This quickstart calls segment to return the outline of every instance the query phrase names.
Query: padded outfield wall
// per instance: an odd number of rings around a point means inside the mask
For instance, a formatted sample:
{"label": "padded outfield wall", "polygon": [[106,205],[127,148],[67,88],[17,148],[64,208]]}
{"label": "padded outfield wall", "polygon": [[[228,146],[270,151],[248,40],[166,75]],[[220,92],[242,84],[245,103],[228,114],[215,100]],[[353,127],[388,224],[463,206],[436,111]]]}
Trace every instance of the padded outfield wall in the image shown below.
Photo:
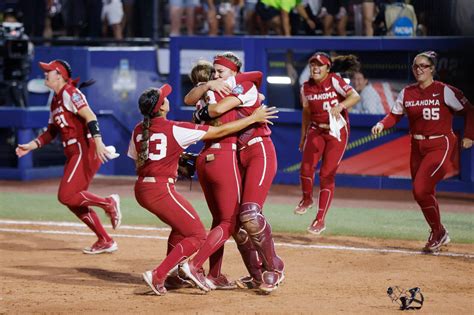
{"label": "padded outfield wall", "polygon": [[[465,38],[422,38],[418,39],[356,38],[341,39],[257,37],[173,37],[170,41],[169,50],[152,47],[130,48],[36,47],[35,61],[61,58],[70,61],[75,75],[84,79],[93,78],[98,82],[84,91],[91,105],[98,114],[106,144],[115,144],[122,156],[102,167],[100,174],[129,175],[134,174],[133,163],[125,156],[131,130],[140,117],[137,111],[136,101],[141,91],[147,87],[169,82],[174,90],[170,97],[172,108],[171,119],[190,120],[191,108],[183,105],[183,95],[191,87],[187,74],[193,63],[201,58],[210,60],[215,53],[230,50],[235,52],[244,59],[244,70],[261,70],[266,77],[287,76],[289,64],[297,76],[303,74],[307,58],[315,51],[333,51],[339,54],[353,53],[359,57],[371,82],[389,85],[394,97],[404,85],[413,81],[410,66],[413,55],[424,50],[437,50],[441,58],[437,69],[441,80],[463,89],[472,102],[474,97],[469,75],[472,64],[467,50],[470,40]],[[351,130],[349,145],[337,176],[337,184],[343,186],[407,189],[411,188],[408,169],[409,142],[407,138],[407,124],[406,120],[380,138],[374,139],[369,135],[371,126],[383,116],[377,115],[350,114]],[[301,156],[297,149],[300,133],[301,111],[298,99],[298,77],[294,77],[294,82],[285,85],[268,83],[265,79],[261,90],[267,97],[266,103],[280,108],[280,117],[272,129],[279,162],[275,183],[299,184],[298,169]],[[0,178],[12,178],[30,179],[60,175],[62,159],[60,143],[55,143],[47,152],[37,152],[26,160],[17,162],[7,144],[3,145],[0,154]],[[3,137],[22,142],[39,132],[39,128],[47,124],[48,110],[44,106],[48,100],[48,93],[30,93],[30,110],[0,107],[0,126]],[[439,185],[439,190],[467,192],[474,192],[474,149],[459,151],[449,178]],[[457,135],[462,135],[463,119],[456,119],[454,128]],[[41,78],[42,74],[34,64],[31,78]],[[199,144],[191,149],[199,151]]]}

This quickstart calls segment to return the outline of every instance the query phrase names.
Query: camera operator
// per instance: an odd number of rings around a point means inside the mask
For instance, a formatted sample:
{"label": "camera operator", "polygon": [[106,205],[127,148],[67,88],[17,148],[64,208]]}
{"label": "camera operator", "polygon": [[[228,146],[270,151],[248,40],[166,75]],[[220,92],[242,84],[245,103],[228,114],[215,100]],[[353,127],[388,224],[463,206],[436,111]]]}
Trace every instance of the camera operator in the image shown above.
{"label": "camera operator", "polygon": [[14,105],[20,107],[27,107],[27,82],[29,75],[31,62],[33,58],[33,46],[28,37],[24,32],[23,24],[19,22],[16,13],[11,9],[4,11],[4,19],[0,26],[0,105]]}

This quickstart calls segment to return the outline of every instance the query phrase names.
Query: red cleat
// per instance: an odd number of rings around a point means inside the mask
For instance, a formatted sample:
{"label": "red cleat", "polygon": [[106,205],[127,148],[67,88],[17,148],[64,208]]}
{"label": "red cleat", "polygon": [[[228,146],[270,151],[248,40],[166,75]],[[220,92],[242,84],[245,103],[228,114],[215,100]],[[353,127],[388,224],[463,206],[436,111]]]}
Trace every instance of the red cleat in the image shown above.
{"label": "red cleat", "polygon": [[313,222],[307,229],[308,232],[315,235],[320,235],[326,228],[324,221],[316,220],[313,221]]}
{"label": "red cleat", "polygon": [[91,247],[88,247],[83,249],[83,253],[88,254],[96,254],[107,253],[111,253],[118,250],[118,246],[116,242],[112,240],[108,242],[103,240],[98,240],[98,241],[94,243]]}
{"label": "red cleat", "polygon": [[206,283],[206,278],[204,274],[201,269],[197,269],[191,265],[187,262],[186,262],[180,267],[180,271],[182,271],[185,275],[187,277],[193,281],[196,285],[197,287],[203,291],[208,292],[211,290]]}
{"label": "red cleat", "polygon": [[242,289],[258,289],[260,286],[262,284],[251,276],[250,275],[242,277],[235,281],[237,287],[241,288]]}
{"label": "red cleat", "polygon": [[302,199],[298,205],[294,210],[294,214],[301,215],[305,214],[307,211],[308,210],[312,208],[313,204],[313,200],[308,200]]}
{"label": "red cleat", "polygon": [[145,281],[153,291],[155,294],[161,296],[161,295],[165,295],[167,291],[164,284],[164,282],[166,281],[157,279],[154,271],[146,271],[146,272],[142,274],[143,278]]}
{"label": "red cleat", "polygon": [[235,282],[230,282],[227,278],[226,276],[221,274],[219,277],[215,278],[208,275],[205,280],[208,287],[212,290],[232,290],[237,288],[237,286]]}
{"label": "red cleat", "polygon": [[108,197],[111,202],[111,204],[106,208],[106,212],[109,217],[110,217],[112,227],[114,230],[120,227],[122,216],[120,208],[120,198],[118,194],[113,194]]}
{"label": "red cleat", "polygon": [[428,240],[423,249],[423,251],[429,253],[438,252],[441,247],[441,246],[446,245],[450,242],[450,239],[448,231],[443,226],[443,230],[437,232],[431,231]]}

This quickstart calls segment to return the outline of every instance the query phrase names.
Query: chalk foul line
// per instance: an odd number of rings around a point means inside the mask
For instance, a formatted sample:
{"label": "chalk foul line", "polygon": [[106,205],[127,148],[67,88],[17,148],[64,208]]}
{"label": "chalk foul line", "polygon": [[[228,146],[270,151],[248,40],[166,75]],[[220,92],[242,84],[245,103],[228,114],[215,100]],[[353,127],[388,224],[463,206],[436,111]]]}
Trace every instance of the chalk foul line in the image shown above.
{"label": "chalk foul line", "polygon": [[[388,248],[375,248],[359,247],[335,245],[305,244],[284,243],[280,242],[274,244],[280,247],[310,249],[318,249],[343,251],[362,252],[385,253],[393,254],[416,255],[426,255],[426,253],[420,251]],[[47,230],[18,228],[0,228],[0,232],[11,233],[40,234],[73,235],[96,236],[91,232],[84,232],[68,230]],[[40,226],[63,227],[75,227],[82,228],[85,226],[81,223],[62,222],[40,221],[6,220],[0,220],[0,225],[33,225]],[[168,241],[168,236],[121,234],[113,234],[114,238],[156,239]],[[124,225],[119,228],[122,230],[149,231],[169,231],[169,228],[142,227],[136,226],[128,226]],[[448,257],[459,257],[463,258],[474,259],[474,254],[447,252],[440,252],[433,255]],[[233,242],[231,239],[229,242]]]}

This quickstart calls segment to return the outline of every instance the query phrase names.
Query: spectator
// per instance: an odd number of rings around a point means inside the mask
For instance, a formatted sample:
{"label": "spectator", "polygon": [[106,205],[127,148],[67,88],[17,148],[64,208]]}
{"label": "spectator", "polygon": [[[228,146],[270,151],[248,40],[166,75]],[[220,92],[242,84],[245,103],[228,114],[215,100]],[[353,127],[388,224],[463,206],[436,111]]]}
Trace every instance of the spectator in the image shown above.
{"label": "spectator", "polygon": [[153,1],[136,1],[134,8],[134,28],[136,37],[147,37],[151,38],[154,36],[153,31],[153,21],[155,12],[153,11],[157,8],[154,7]]}
{"label": "spectator", "polygon": [[102,15],[101,15],[103,23],[103,27],[102,31],[104,37],[107,37],[108,33],[108,28],[111,27],[113,34],[113,38],[117,40],[123,40],[122,25],[122,20],[124,16],[123,5],[121,0],[102,0]]}
{"label": "spectator", "polygon": [[223,34],[230,36],[234,33],[235,18],[233,4],[237,4],[238,1],[230,0],[207,0],[206,8],[209,26],[209,35],[218,35],[219,27],[219,21],[218,16],[220,16],[224,23]]}
{"label": "spectator", "polygon": [[18,15],[20,14],[17,12],[12,8],[7,8],[3,13],[3,21],[1,22],[14,23],[19,22]]}
{"label": "spectator", "polygon": [[355,0],[354,5],[354,17],[355,31],[356,35],[374,36],[374,31],[373,25],[375,14],[375,5],[374,0]]}
{"label": "spectator", "polygon": [[46,12],[47,4],[46,0],[38,0],[34,1],[22,0],[18,0],[18,9],[22,12],[23,16],[22,22],[25,28],[26,34],[31,37],[42,37],[45,28]]}
{"label": "spectator", "polygon": [[317,17],[319,10],[321,6],[321,0],[304,0],[296,6],[292,11],[290,15],[291,29],[291,35],[300,35],[301,33],[304,35],[315,35],[316,27],[318,21]]}
{"label": "spectator", "polygon": [[323,19],[323,34],[326,36],[332,36],[334,31],[334,20],[337,20],[336,33],[341,36],[347,36],[346,30],[348,17],[348,9],[347,11],[348,4],[348,0],[323,0],[322,5],[321,11],[319,16]]}
{"label": "spectator", "polygon": [[295,8],[300,1],[301,0],[261,0],[257,3],[256,10],[257,14],[259,18],[261,30],[261,35],[267,35],[271,28],[277,35],[291,36],[291,27],[289,14],[293,8]]}
{"label": "spectator", "polygon": [[387,3],[381,3],[376,21],[377,30],[376,35],[403,36],[416,36],[417,20],[414,8],[412,5],[393,0],[388,0]]}
{"label": "spectator", "polygon": [[184,10],[186,13],[186,21],[187,35],[193,35],[195,27],[195,9],[199,4],[199,0],[170,0],[170,9],[171,25],[170,36],[179,36],[181,33],[181,22]]}
{"label": "spectator", "polygon": [[257,20],[256,7],[258,0],[240,0],[244,2],[244,24],[246,28],[246,31],[248,35],[256,35],[257,33]]}
{"label": "spectator", "polygon": [[74,37],[80,37],[81,34],[86,24],[86,9],[84,1],[68,0],[64,0],[62,4],[62,12],[64,24],[66,31],[66,35]]}
{"label": "spectator", "polygon": [[133,19],[134,11],[134,4],[135,0],[123,0],[124,19],[122,21],[122,25],[125,37],[134,37]]}
{"label": "spectator", "polygon": [[90,37],[97,38],[101,37],[102,33],[101,34],[102,16],[101,18],[103,5],[101,1],[93,0],[86,0],[85,3],[87,15],[86,13],[86,27],[84,36]]}
{"label": "spectator", "polygon": [[64,33],[64,24],[62,10],[62,3],[58,0],[47,0],[47,14],[45,24],[45,28],[43,33],[43,37],[47,38],[51,38],[56,35]]}
{"label": "spectator", "polygon": [[359,102],[353,107],[350,113],[357,114],[378,114],[382,115],[388,114],[395,102],[393,96],[389,83],[384,83],[370,84],[369,81],[363,72],[355,72],[351,77],[352,82],[355,89],[359,94],[361,98]]}

